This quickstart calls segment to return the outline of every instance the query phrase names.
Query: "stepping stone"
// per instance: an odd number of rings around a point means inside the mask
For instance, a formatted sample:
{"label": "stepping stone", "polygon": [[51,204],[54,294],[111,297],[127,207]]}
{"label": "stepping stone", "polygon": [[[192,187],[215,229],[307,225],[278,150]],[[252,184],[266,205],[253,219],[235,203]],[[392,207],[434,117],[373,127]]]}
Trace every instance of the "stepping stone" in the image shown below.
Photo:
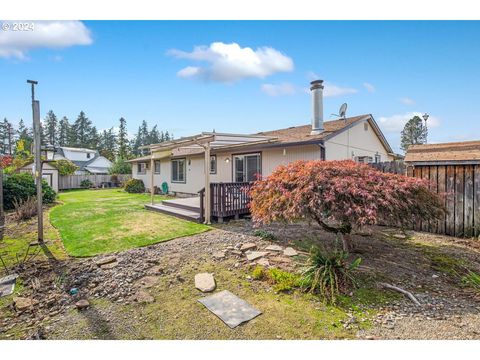
{"label": "stepping stone", "polygon": [[213,253],[212,257],[213,256],[216,259],[221,259],[225,258],[226,255],[225,252],[220,251],[218,252]]}
{"label": "stepping stone", "polygon": [[247,260],[252,261],[262,257],[268,254],[268,252],[252,251],[246,253]]}
{"label": "stepping stone", "polygon": [[271,251],[275,251],[280,252],[284,250],[283,247],[282,247],[278,245],[270,245],[266,247],[265,250]]}
{"label": "stepping stone", "polygon": [[241,245],[240,250],[244,252],[250,250],[256,249],[257,247],[258,246],[254,243],[244,243],[246,244],[242,244],[242,247]]}
{"label": "stepping stone", "polygon": [[285,256],[294,256],[298,255],[298,252],[292,248],[291,247],[287,247],[283,252]]}
{"label": "stepping stone", "polygon": [[33,308],[33,306],[37,305],[38,303],[38,301],[34,299],[21,297],[15,297],[13,300],[15,307],[18,311],[24,311]]}
{"label": "stepping stone", "polygon": [[287,264],[292,263],[292,260],[289,258],[282,257],[280,256],[276,256],[278,257],[273,257],[269,258],[269,260],[275,263],[283,263]]}
{"label": "stepping stone", "polygon": [[7,296],[13,293],[15,287],[16,281],[17,276],[18,278],[18,274],[14,274],[1,278],[0,279],[0,297]]}
{"label": "stepping stone", "polygon": [[90,305],[89,301],[85,299],[83,299],[76,302],[75,305],[78,310],[82,310],[88,308]]}
{"label": "stepping stone", "polygon": [[200,273],[195,275],[195,287],[199,290],[203,292],[209,292],[213,291],[216,287],[215,280],[212,274],[208,273]]}
{"label": "stepping stone", "polygon": [[147,291],[141,290],[134,295],[134,300],[138,302],[139,303],[153,303],[155,300]]}
{"label": "stepping stone", "polygon": [[210,311],[222,320],[227,325],[232,329],[243,323],[256,317],[262,313],[262,312],[252,307],[250,304],[236,296],[227,290],[225,290],[198,300],[201,303]]}
{"label": "stepping stone", "polygon": [[268,259],[262,258],[257,261],[257,264],[261,266],[268,267],[270,266],[270,263]]}

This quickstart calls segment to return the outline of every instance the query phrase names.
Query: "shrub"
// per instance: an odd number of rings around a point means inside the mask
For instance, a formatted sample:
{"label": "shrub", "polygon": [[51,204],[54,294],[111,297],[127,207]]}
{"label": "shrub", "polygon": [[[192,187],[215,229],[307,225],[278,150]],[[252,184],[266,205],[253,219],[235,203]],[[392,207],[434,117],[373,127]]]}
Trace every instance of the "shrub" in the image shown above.
{"label": "shrub", "polygon": [[[27,200],[28,198],[36,195],[36,188],[33,175],[29,173],[17,173],[10,175],[5,178],[3,194],[4,196],[4,209],[9,210],[14,209],[14,199],[18,202]],[[42,181],[43,204],[52,203],[56,197],[55,191],[44,181]]]}
{"label": "shrub", "polygon": [[139,179],[130,179],[125,183],[125,187],[124,188],[126,192],[131,193],[144,193],[145,191],[145,187],[143,181]]}
{"label": "shrub", "polygon": [[80,186],[81,188],[86,189],[93,187],[93,182],[88,179],[85,179],[81,181]]}
{"label": "shrub", "polygon": [[18,199],[20,200],[15,199],[13,200],[14,206],[14,214],[15,212],[14,218],[19,222],[23,220],[27,220],[33,217],[37,214],[37,201],[35,195],[26,199]]}
{"label": "shrub", "polygon": [[352,272],[359,265],[362,259],[358,258],[349,264],[348,259],[348,254],[344,251],[336,250],[332,252],[327,252],[316,247],[312,247],[307,266],[302,275],[302,288],[306,291],[319,294],[329,303],[335,304],[338,295],[347,293],[350,288],[356,286],[356,282]]}
{"label": "shrub", "polygon": [[60,159],[62,160],[57,160],[49,163],[58,170],[59,175],[64,176],[70,175],[74,174],[75,171],[79,169],[79,167],[69,160],[65,159]]}
{"label": "shrub", "polygon": [[468,286],[480,291],[480,274],[477,273],[470,270],[468,270],[468,273],[462,277],[462,283],[466,286]]}
{"label": "shrub", "polygon": [[265,272],[263,267],[259,265],[257,265],[252,272],[252,275],[253,279],[257,280],[261,280],[264,279],[265,275]]}
{"label": "shrub", "polygon": [[271,240],[275,240],[276,238],[274,234],[265,230],[259,229],[258,229],[254,231],[254,235],[263,238],[261,239]]}
{"label": "shrub", "polygon": [[317,222],[324,230],[336,233],[341,237],[345,251],[349,250],[350,234],[354,228],[383,223],[405,226],[420,219],[424,221],[440,218],[444,211],[441,197],[428,189],[428,181],[396,174],[383,173],[365,164],[359,164],[349,160],[343,161],[299,161],[277,167],[273,173],[264,180],[259,180],[255,182],[250,192],[252,199],[250,206],[252,217],[257,225],[278,221],[290,222],[300,219],[308,219]]}
{"label": "shrub", "polygon": [[293,290],[301,285],[301,279],[298,275],[276,268],[272,268],[268,271],[267,275],[271,282],[274,284],[273,289],[278,292],[287,292]]}
{"label": "shrub", "polygon": [[130,174],[132,173],[132,169],[131,164],[126,161],[126,160],[122,158],[118,158],[112,165],[109,169],[109,174]]}

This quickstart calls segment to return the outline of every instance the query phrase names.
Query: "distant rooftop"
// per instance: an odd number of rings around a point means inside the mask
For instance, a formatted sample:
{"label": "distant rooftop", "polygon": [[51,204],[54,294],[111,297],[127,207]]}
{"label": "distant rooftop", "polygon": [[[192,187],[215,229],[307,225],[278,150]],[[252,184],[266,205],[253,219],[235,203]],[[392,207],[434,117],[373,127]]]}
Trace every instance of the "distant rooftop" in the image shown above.
{"label": "distant rooftop", "polygon": [[447,162],[457,163],[461,162],[468,163],[480,163],[480,140],[475,141],[456,142],[432,144],[413,145],[409,146],[405,158],[406,162],[416,163]]}

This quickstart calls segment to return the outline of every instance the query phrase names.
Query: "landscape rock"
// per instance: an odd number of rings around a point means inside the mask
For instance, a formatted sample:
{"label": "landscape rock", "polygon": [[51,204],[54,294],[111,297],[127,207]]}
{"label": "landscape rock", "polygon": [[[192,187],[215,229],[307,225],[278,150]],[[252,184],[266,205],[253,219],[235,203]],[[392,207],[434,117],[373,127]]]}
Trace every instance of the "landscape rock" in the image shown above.
{"label": "landscape rock", "polygon": [[150,295],[147,291],[141,290],[134,295],[134,300],[138,302],[139,303],[152,303],[155,301],[154,297]]}
{"label": "landscape rock", "polygon": [[96,265],[100,267],[102,267],[104,265],[115,262],[117,261],[115,256],[110,256],[102,258],[101,258],[95,261]]}
{"label": "landscape rock", "polygon": [[275,256],[277,257],[273,257],[269,258],[269,260],[275,263],[283,263],[287,264],[292,263],[292,260],[290,258],[286,258],[281,256]]}
{"label": "landscape rock", "polygon": [[199,290],[203,292],[209,292],[213,291],[216,287],[215,279],[211,273],[200,273],[195,275],[195,287]]}
{"label": "landscape rock", "polygon": [[221,259],[225,258],[225,252],[221,251],[220,251],[213,253],[213,255],[212,256],[216,259]]}
{"label": "landscape rock", "polygon": [[268,252],[252,251],[246,253],[247,260],[252,261],[262,257],[268,254]]}
{"label": "landscape rock", "polygon": [[88,308],[90,305],[89,301],[85,299],[83,299],[76,302],[75,305],[78,310],[82,310]]}
{"label": "landscape rock", "polygon": [[282,247],[278,245],[270,245],[266,247],[265,250],[272,251],[280,252],[284,250],[283,247]]}
{"label": "landscape rock", "polygon": [[246,244],[242,244],[242,246],[240,248],[241,251],[245,252],[249,250],[252,250],[257,248],[257,245],[254,243],[244,243]]}
{"label": "landscape rock", "polygon": [[285,248],[283,252],[285,256],[294,256],[298,255],[298,252],[294,249],[290,247],[286,247],[288,248]]}
{"label": "landscape rock", "polygon": [[268,267],[270,266],[270,263],[268,259],[264,258],[260,258],[257,262],[257,264],[261,266]]}
{"label": "landscape rock", "polygon": [[15,297],[13,300],[15,307],[18,311],[23,311],[28,310],[32,308],[39,303],[37,300],[31,298],[19,297]]}
{"label": "landscape rock", "polygon": [[137,281],[136,285],[142,288],[150,288],[157,284],[158,280],[158,277],[152,276],[146,276]]}

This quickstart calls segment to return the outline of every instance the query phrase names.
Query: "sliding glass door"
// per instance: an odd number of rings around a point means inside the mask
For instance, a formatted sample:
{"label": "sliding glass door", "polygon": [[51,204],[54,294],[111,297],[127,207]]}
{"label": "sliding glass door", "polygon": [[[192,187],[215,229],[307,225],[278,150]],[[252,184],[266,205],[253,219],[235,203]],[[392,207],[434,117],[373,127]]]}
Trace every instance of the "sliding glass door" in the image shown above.
{"label": "sliding glass door", "polygon": [[254,154],[250,154],[234,155],[234,182],[248,182],[257,180],[261,173],[261,153],[256,153]]}

